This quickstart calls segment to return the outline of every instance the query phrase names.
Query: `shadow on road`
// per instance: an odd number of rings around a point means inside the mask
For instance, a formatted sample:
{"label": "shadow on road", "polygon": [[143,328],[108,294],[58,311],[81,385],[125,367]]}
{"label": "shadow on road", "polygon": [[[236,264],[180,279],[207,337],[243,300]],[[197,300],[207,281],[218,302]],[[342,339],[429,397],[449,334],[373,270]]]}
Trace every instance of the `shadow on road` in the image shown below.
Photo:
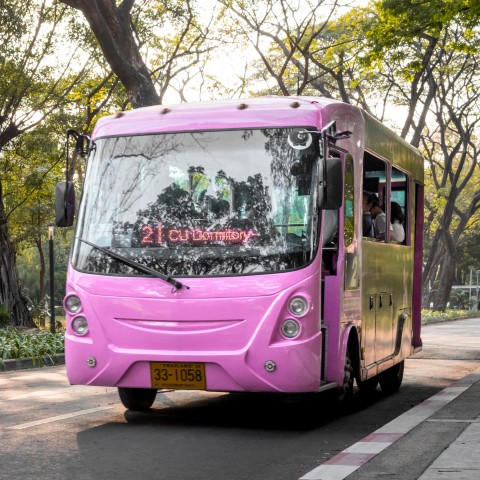
{"label": "shadow on road", "polygon": [[299,394],[295,395],[234,393],[198,400],[184,404],[158,408],[158,402],[149,412],[134,412],[127,410],[125,414],[125,420],[130,424],[141,424],[184,425],[252,429],[294,431],[315,429],[346,415],[352,414],[367,408],[377,401],[386,396],[378,390],[369,395],[358,392],[354,395],[354,402],[347,404],[339,404],[333,393],[327,392],[316,394]]}

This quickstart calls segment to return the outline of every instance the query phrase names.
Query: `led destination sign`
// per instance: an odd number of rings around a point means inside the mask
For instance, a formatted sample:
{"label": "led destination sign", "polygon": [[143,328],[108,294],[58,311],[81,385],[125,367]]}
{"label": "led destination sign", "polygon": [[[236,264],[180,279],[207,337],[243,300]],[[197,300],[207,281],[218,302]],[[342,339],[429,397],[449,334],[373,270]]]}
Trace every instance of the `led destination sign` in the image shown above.
{"label": "led destination sign", "polygon": [[160,245],[165,242],[171,244],[191,243],[196,244],[220,243],[235,244],[242,244],[246,245],[251,239],[258,235],[252,230],[230,229],[232,228],[213,230],[209,230],[197,228],[193,229],[187,228],[165,228],[159,223],[154,226],[145,224],[141,228],[141,234],[140,243],[143,245]]}

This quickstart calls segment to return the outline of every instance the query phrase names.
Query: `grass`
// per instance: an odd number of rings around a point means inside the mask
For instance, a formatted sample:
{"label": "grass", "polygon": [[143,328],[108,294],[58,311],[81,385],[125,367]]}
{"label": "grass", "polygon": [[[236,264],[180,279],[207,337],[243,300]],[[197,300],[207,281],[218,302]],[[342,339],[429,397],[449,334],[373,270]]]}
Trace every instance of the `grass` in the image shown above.
{"label": "grass", "polygon": [[34,364],[38,363],[41,367],[46,359],[48,359],[53,362],[54,357],[58,354],[64,353],[64,332],[52,333],[46,330],[23,331],[12,328],[4,328],[0,330],[0,370],[4,369],[5,360],[10,359],[31,358]]}

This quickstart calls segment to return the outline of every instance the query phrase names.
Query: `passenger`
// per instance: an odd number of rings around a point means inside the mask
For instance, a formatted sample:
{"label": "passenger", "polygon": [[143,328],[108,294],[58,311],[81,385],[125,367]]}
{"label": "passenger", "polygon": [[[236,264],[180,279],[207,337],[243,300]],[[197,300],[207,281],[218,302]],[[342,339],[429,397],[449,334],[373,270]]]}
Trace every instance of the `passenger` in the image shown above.
{"label": "passenger", "polygon": [[370,193],[364,190],[363,195],[362,205],[363,217],[363,237],[373,237],[375,236],[372,218],[370,213],[371,205],[369,202]]}
{"label": "passenger", "polygon": [[369,196],[368,202],[372,205],[370,212],[373,222],[375,234],[375,238],[382,241],[385,241],[386,223],[386,216],[383,209],[379,205],[378,196],[372,192]]}
{"label": "passenger", "polygon": [[391,230],[390,237],[392,241],[399,243],[403,243],[405,239],[404,218],[401,207],[397,202],[391,202],[391,214],[390,212],[391,220]]}

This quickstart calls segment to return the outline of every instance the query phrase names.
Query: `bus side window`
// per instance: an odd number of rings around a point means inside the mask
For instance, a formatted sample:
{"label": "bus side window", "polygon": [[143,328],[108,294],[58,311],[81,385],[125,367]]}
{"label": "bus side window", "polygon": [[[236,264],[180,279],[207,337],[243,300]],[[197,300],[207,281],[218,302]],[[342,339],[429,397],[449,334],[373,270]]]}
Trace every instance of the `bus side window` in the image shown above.
{"label": "bus side window", "polygon": [[365,152],[364,159],[363,186],[363,191],[369,193],[369,202],[371,206],[370,212],[374,226],[375,238],[376,241],[385,242],[387,229],[387,203],[388,199],[387,190],[387,166],[386,162],[374,156],[368,152]]}
{"label": "bus side window", "polygon": [[406,245],[410,244],[409,237],[408,207],[409,195],[409,184],[410,178],[403,172],[396,167],[392,167],[391,180],[391,193],[390,197],[391,201],[391,242]]}

